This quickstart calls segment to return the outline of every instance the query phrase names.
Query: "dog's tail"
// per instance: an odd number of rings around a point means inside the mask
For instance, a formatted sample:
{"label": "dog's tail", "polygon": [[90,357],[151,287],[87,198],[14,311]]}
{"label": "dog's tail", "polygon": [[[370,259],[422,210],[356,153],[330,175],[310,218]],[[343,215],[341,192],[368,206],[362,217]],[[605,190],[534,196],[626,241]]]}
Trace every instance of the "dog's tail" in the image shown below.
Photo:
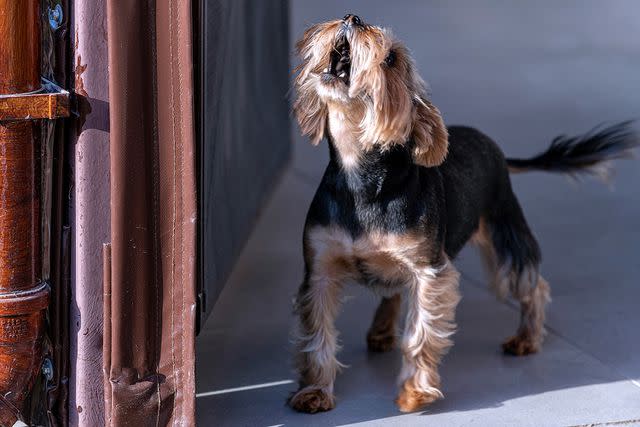
{"label": "dog's tail", "polygon": [[632,157],[632,150],[640,145],[640,137],[632,128],[632,121],[626,121],[607,127],[599,126],[584,135],[571,137],[563,136],[556,137],[546,151],[534,157],[527,159],[506,159],[510,173],[518,173],[536,170],[542,170],[552,172],[569,174],[575,177],[584,174],[594,175],[604,180],[610,177],[612,160]]}

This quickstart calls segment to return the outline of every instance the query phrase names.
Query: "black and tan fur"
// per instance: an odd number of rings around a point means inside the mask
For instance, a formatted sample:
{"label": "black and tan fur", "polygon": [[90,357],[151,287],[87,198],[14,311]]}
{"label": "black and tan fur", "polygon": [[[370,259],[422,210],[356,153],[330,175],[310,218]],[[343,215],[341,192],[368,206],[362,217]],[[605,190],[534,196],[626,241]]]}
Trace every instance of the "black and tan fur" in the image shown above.
{"label": "black and tan fur", "polygon": [[335,406],[333,383],[341,366],[336,357],[338,342],[334,321],[340,305],[342,288],[351,283],[361,283],[383,297],[366,338],[371,351],[386,351],[393,347],[402,293],[406,294],[408,309],[402,343],[403,364],[399,379],[400,391],[396,401],[401,411],[413,411],[441,397],[438,364],[451,345],[455,326],[455,309],[459,299],[457,271],[451,262],[470,239],[480,247],[493,288],[500,297],[509,294],[521,304],[522,316],[518,331],[502,345],[507,353],[523,355],[539,351],[544,335],[544,308],[549,299],[549,286],[540,274],[540,249],[527,224],[511,186],[509,173],[537,169],[573,173],[595,173],[601,175],[607,161],[627,155],[638,142],[626,123],[594,132],[583,138],[558,138],[547,152],[530,160],[506,160],[499,147],[483,133],[469,127],[445,127],[439,111],[428,99],[424,85],[406,48],[388,30],[362,23],[359,18],[349,14],[343,19],[316,25],[307,30],[297,46],[302,61],[296,80],[295,113],[302,130],[316,144],[326,137],[330,151],[330,161],[309,210],[304,231],[305,276],[297,297],[296,310],[299,319],[296,338],[300,389],[288,399],[291,407],[304,412],[326,411]]}

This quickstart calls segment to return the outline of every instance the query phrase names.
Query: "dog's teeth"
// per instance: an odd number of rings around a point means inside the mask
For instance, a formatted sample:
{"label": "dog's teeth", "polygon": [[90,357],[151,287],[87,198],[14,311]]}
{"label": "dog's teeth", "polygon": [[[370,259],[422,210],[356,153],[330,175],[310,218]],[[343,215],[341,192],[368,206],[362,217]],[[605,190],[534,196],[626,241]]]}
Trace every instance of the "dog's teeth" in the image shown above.
{"label": "dog's teeth", "polygon": [[341,72],[339,75],[340,78],[342,78],[346,76],[346,73],[345,72]]}

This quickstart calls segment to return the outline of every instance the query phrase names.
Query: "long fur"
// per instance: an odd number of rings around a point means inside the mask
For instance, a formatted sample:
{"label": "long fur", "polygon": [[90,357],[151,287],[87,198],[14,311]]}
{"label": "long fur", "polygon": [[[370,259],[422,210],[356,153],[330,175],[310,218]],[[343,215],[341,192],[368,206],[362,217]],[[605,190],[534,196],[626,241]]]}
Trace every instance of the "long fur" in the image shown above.
{"label": "long fur", "polygon": [[509,173],[538,169],[575,175],[584,174],[606,175],[609,161],[627,156],[639,143],[628,122],[594,130],[583,137],[557,137],[546,152],[530,159],[506,159],[497,143],[476,129],[462,126],[446,127],[438,109],[428,99],[425,86],[408,51],[387,29],[365,24],[354,15],[310,27],[296,46],[302,61],[297,70],[294,111],[302,131],[316,144],[326,137],[331,158],[307,214],[303,242],[305,278],[298,294],[297,368],[300,388],[288,401],[295,410],[312,413],[334,408],[333,382],[341,366],[335,355],[339,351],[338,332],[334,326],[343,286],[356,281],[383,297],[367,337],[370,350],[385,351],[393,347],[402,294],[406,294],[408,311],[402,342],[403,366],[399,377],[400,389],[396,403],[401,411],[413,411],[441,397],[438,365],[453,341],[459,275],[451,263],[471,238],[479,244],[495,291],[501,298],[509,294],[521,304],[521,322],[516,334],[503,343],[504,352],[519,356],[539,352],[544,336],[545,307],[550,298],[549,286],[540,274],[541,251],[512,189]]}
{"label": "long fur", "polygon": [[605,180],[610,177],[612,160],[632,157],[632,151],[640,145],[640,139],[637,133],[632,128],[632,121],[625,121],[606,127],[599,126],[582,136],[559,136],[554,139],[547,150],[529,159],[519,159],[507,158],[507,163],[511,172],[516,173],[537,170],[568,174],[576,177],[582,175],[592,175]]}
{"label": "long fur", "polygon": [[455,309],[460,299],[458,290],[459,274],[447,260],[444,265],[438,268],[432,268],[417,272],[415,280],[409,287],[408,308],[403,343],[403,364],[398,380],[401,390],[396,402],[402,412],[408,412],[444,397],[440,389],[440,377],[438,371],[438,365],[442,357],[453,344],[451,337],[455,331]]}
{"label": "long fur", "polygon": [[[329,109],[340,109],[345,106],[343,113],[349,121],[357,123],[354,133],[363,150],[381,149],[385,150],[411,141],[414,147],[413,153],[416,164],[428,167],[436,166],[442,163],[447,154],[448,134],[439,111],[428,99],[425,83],[417,72],[415,64],[408,50],[393,35],[390,30],[368,25],[355,29],[346,28],[340,20],[314,25],[307,30],[296,45],[296,51],[302,60],[298,67],[294,84],[296,93],[293,109],[302,133],[310,137],[312,143],[316,146],[326,134]],[[338,85],[326,85],[322,80],[322,73],[329,63],[333,46],[339,37],[346,37],[351,47],[350,54],[351,80],[348,88]],[[395,59],[393,66],[385,65],[385,59],[392,51]]]}

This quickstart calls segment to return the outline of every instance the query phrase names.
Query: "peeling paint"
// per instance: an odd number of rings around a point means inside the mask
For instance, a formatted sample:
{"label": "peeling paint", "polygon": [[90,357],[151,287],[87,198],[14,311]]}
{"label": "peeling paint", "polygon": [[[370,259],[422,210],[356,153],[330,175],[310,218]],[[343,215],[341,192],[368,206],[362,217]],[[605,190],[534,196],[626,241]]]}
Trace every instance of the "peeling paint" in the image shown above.
{"label": "peeling paint", "polygon": [[88,95],[84,88],[84,83],[82,78],[82,74],[87,70],[87,64],[82,65],[82,59],[79,53],[76,58],[77,59],[76,63],[75,72],[75,85],[74,85],[76,93],[86,97]]}
{"label": "peeling paint", "polygon": [[[76,122],[76,132],[78,136],[82,131],[86,122],[87,117],[92,111],[91,104],[88,98],[88,94],[84,86],[84,81],[82,75],[87,69],[87,64],[82,65],[82,56],[78,53],[76,57],[76,64],[74,72],[75,74],[75,82],[74,86],[76,94],[78,119]],[[78,41],[77,36],[76,37],[76,50]]]}

